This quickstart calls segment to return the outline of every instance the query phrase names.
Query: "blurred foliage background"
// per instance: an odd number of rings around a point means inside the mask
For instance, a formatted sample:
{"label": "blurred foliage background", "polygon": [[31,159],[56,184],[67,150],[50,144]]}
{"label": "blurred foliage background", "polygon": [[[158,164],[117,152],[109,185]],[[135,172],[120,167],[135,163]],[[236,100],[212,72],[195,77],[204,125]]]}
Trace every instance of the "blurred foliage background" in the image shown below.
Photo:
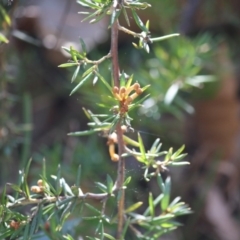
{"label": "blurred foliage background", "polygon": [[[202,239],[207,240],[240,240],[239,222],[240,216],[239,199],[239,134],[238,103],[240,67],[239,41],[240,33],[240,4],[237,0],[225,1],[175,0],[161,1],[149,0],[153,7],[142,13],[145,22],[150,19],[150,32],[155,36],[180,32],[180,37],[151,45],[151,54],[135,50],[132,44],[135,40],[124,34],[120,34],[120,44],[119,48],[121,68],[128,74],[134,74],[134,78],[141,83],[151,84],[151,97],[144,102],[144,106],[134,112],[132,124],[135,130],[140,132],[146,142],[150,145],[156,136],[161,138],[164,148],[179,147],[185,142],[189,154],[188,159],[191,163],[190,167],[170,171],[174,181],[174,195],[180,195],[193,209],[194,213],[182,220],[185,226],[163,239],[176,240]],[[90,190],[95,187],[94,182],[104,178],[107,171],[114,177],[116,166],[109,160],[105,140],[101,136],[81,138],[67,137],[67,133],[87,129],[86,120],[81,107],[89,108],[95,112],[97,102],[107,101],[101,94],[97,100],[91,97],[93,92],[100,92],[100,85],[85,84],[84,89],[69,97],[72,88],[71,79],[74,70],[56,68],[60,64],[67,61],[68,56],[64,55],[61,46],[74,46],[79,49],[78,37],[82,37],[86,43],[91,57],[96,59],[109,51],[109,34],[106,30],[109,19],[104,19],[99,23],[90,26],[87,22],[81,23],[82,16],[76,13],[82,9],[75,1],[67,0],[36,1],[30,0],[14,1],[0,0],[0,80],[0,184],[1,188],[7,182],[15,182],[18,178],[18,169],[23,167],[29,158],[33,158],[33,164],[29,181],[36,181],[43,157],[47,162],[47,172],[55,173],[59,162],[64,168],[63,176],[71,182],[75,178],[78,164],[82,165],[85,187]],[[154,193],[154,186],[144,183],[140,174],[140,167],[133,161],[128,161],[128,174],[134,178],[130,199],[142,199],[149,188]],[[103,76],[109,76],[110,62],[105,62]],[[83,230],[76,227],[76,235]],[[133,28],[138,31],[136,26],[132,24]]]}

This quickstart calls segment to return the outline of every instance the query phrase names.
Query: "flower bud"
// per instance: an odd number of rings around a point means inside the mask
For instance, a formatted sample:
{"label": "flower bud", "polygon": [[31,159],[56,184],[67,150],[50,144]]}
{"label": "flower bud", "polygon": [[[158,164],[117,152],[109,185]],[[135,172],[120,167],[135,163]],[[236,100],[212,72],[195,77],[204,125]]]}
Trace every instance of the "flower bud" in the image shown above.
{"label": "flower bud", "polygon": [[138,83],[134,83],[134,85],[133,86],[135,91],[136,91],[140,88],[140,84]]}
{"label": "flower bud", "polygon": [[122,124],[121,129],[123,133],[127,132],[127,126],[125,125],[123,125]]}
{"label": "flower bud", "polygon": [[39,193],[43,192],[43,191],[42,187],[36,186],[32,186],[31,189],[31,191],[35,193]]}
{"label": "flower bud", "polygon": [[37,185],[40,187],[44,186],[43,185],[43,181],[44,180],[40,179],[37,181]]}
{"label": "flower bud", "polygon": [[112,93],[119,93],[119,88],[116,86],[114,86],[112,91],[114,92]]}
{"label": "flower bud", "polygon": [[118,154],[114,154],[111,158],[111,160],[115,162],[119,161],[119,155]]}
{"label": "flower bud", "polygon": [[143,93],[143,90],[140,88],[136,90],[136,93],[139,95]]}
{"label": "flower bud", "polygon": [[12,228],[15,230],[19,229],[20,225],[20,222],[15,222],[17,221],[12,220],[9,225],[11,229]]}

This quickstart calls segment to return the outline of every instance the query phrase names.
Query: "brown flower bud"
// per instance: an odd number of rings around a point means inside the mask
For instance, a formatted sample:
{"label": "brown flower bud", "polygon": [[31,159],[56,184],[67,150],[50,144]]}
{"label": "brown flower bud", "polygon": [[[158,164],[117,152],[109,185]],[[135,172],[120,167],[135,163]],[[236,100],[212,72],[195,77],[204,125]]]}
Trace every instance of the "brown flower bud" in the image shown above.
{"label": "brown flower bud", "polygon": [[121,129],[123,133],[127,132],[127,128],[126,125],[122,125],[121,128]]}
{"label": "brown flower bud", "polygon": [[119,93],[122,94],[126,92],[126,87],[122,86],[121,88],[120,86],[120,90]]}
{"label": "brown flower bud", "polygon": [[133,100],[133,99],[130,95],[126,100],[125,102],[127,105],[131,103]]}
{"label": "brown flower bud", "polygon": [[140,88],[140,84],[138,83],[134,83],[134,85],[133,86],[135,91],[136,91]]}
{"label": "brown flower bud", "polygon": [[136,93],[139,95],[143,93],[143,90],[140,88],[136,90]]}
{"label": "brown flower bud", "polygon": [[43,191],[42,187],[36,186],[32,186],[31,189],[31,191],[35,193],[39,193],[43,192]]}
{"label": "brown flower bud", "polygon": [[119,161],[119,155],[118,154],[114,154],[111,158],[111,160],[115,162]]}
{"label": "brown flower bud", "polygon": [[20,225],[20,222],[15,222],[17,221],[12,220],[9,225],[11,229],[12,228],[15,230],[19,229]]}
{"label": "brown flower bud", "polygon": [[115,146],[116,145],[112,144],[110,145],[109,146],[109,153],[112,161],[118,161],[119,159],[118,153],[117,155],[115,152]]}
{"label": "brown flower bud", "polygon": [[114,86],[112,91],[114,92],[112,93],[119,93],[119,88],[116,86]]}
{"label": "brown flower bud", "polygon": [[37,181],[37,185],[40,187],[44,186],[43,185],[43,181],[44,180],[40,179]]}

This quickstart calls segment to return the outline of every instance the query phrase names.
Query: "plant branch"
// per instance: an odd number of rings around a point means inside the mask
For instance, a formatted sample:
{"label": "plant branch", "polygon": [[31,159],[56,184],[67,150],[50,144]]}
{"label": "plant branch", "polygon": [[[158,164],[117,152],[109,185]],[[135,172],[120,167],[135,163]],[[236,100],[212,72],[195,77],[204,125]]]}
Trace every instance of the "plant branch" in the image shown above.
{"label": "plant branch", "polygon": [[134,37],[143,38],[142,34],[134,32],[118,24],[118,28],[119,30],[124,32],[128,34],[133,36]]}
{"label": "plant branch", "polygon": [[[123,229],[124,219],[124,210],[125,194],[123,186],[125,178],[125,159],[121,156],[124,152],[124,148],[123,133],[121,127],[121,120],[117,125],[116,130],[118,142],[118,154],[120,157],[118,164],[117,178],[116,187],[119,191],[118,212],[118,220],[117,235],[117,239],[121,239]],[[112,65],[112,73],[114,82],[114,86],[118,87],[120,86],[119,77],[119,73],[118,52],[118,35],[119,27],[118,20],[115,20],[113,24],[112,23],[111,39],[111,43]],[[113,14],[115,14],[117,10],[119,4],[118,0],[114,0],[113,5]]]}
{"label": "plant branch", "polygon": [[117,130],[118,142],[118,153],[120,157],[118,164],[117,181],[117,189],[119,189],[120,198],[118,204],[118,222],[117,239],[120,239],[122,234],[124,219],[124,212],[125,192],[124,188],[125,172],[125,158],[121,156],[124,152],[124,146],[123,135],[120,123],[119,123],[116,130]]}
{"label": "plant branch", "polygon": [[86,58],[86,59],[80,61],[80,63],[87,63],[91,64],[98,65],[104,61],[112,56],[111,53],[109,53],[105,56],[104,56],[98,60],[90,60]]}
{"label": "plant branch", "polygon": [[91,193],[87,192],[87,193],[79,195],[80,196],[66,196],[50,197],[46,197],[39,199],[34,198],[26,199],[25,198],[17,200],[16,202],[12,203],[8,203],[6,207],[9,208],[13,208],[21,206],[25,206],[34,204],[38,204],[45,203],[43,204],[50,203],[54,203],[58,201],[62,201],[71,198],[77,198],[80,200],[88,199],[99,200],[104,200],[109,197],[109,194],[107,193],[99,193],[101,194]]}

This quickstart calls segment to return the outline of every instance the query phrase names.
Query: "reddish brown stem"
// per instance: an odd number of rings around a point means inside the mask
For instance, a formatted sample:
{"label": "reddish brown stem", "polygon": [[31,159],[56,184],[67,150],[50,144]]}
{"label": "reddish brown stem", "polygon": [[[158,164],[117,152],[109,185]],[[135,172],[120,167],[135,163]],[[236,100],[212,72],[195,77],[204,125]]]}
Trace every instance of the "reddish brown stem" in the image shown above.
{"label": "reddish brown stem", "polygon": [[[118,141],[118,153],[120,157],[118,165],[117,178],[117,183],[116,181],[117,188],[119,191],[120,197],[118,203],[118,222],[117,235],[117,239],[121,239],[124,221],[124,210],[125,194],[123,186],[125,177],[125,160],[121,156],[124,152],[124,147],[123,134],[121,129],[121,125],[120,121],[117,125],[116,129]],[[114,86],[120,87],[119,78],[119,73],[118,52],[118,22],[116,19],[112,26],[111,33],[111,44],[112,66],[112,73],[114,82]],[[116,11],[118,6],[118,0],[115,0],[113,4],[113,11]]]}

